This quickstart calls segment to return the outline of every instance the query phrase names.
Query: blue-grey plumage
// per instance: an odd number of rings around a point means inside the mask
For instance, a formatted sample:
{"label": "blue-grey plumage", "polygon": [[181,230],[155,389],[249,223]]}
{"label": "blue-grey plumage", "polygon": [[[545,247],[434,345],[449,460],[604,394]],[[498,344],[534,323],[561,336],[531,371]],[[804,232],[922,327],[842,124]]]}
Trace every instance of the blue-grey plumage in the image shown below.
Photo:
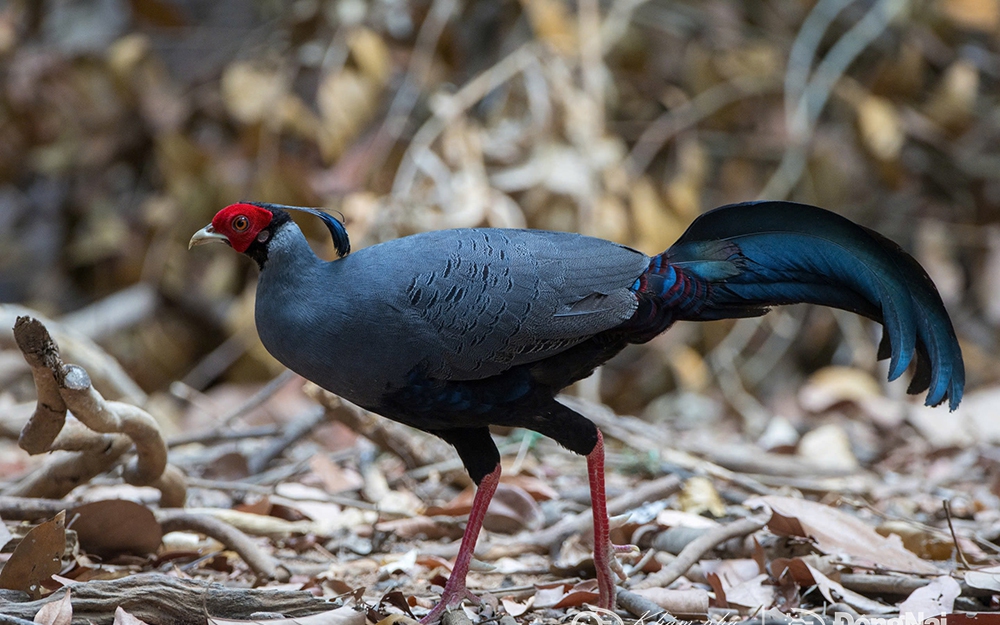
{"label": "blue-grey plumage", "polygon": [[958,340],[938,292],[920,265],[893,242],[827,210],[788,202],[758,202],[722,207],[699,217],[672,247],[653,258],[619,244],[575,234],[527,230],[463,229],[423,233],[369,247],[351,254],[345,226],[329,215],[322,215],[341,258],[329,262],[317,258],[285,209],[276,205],[240,203],[225,208],[190,243],[222,241],[254,259],[261,268],[255,312],[257,329],[266,348],[286,366],[323,387],[379,414],[440,436],[453,445],[479,488],[455,568],[440,605],[424,619],[430,623],[469,595],[463,582],[485,510],[500,477],[499,454],[489,434],[489,424],[531,428],[587,457],[595,522],[595,557],[602,607],[613,607],[615,594],[611,563],[616,549],[610,543],[603,489],[603,443],[595,424],[554,399],[559,390],[586,376],[629,344],[648,341],[679,320],[705,320],[762,315],[773,305],[809,302],[853,311],[884,324],[880,357],[891,357],[889,378],[894,380],[916,361],[910,393],[927,392],[927,404],[958,406],[964,388],[964,368]]}
{"label": "blue-grey plumage", "polygon": [[258,331],[265,346],[278,360],[317,383],[363,406],[376,407],[384,395],[400,390],[414,370],[431,379],[476,380],[496,375],[512,367],[541,360],[628,320],[637,307],[637,296],[629,287],[648,264],[648,257],[621,245],[573,234],[519,230],[479,229],[429,232],[368,247],[336,261],[323,261],[314,255],[300,230],[290,222],[275,232],[259,279],[255,314]]}

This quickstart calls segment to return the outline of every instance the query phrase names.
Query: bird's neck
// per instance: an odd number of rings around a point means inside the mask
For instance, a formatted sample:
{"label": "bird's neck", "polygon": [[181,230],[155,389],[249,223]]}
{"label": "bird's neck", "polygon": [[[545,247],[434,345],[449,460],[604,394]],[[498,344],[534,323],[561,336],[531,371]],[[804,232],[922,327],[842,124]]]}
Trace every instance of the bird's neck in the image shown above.
{"label": "bird's neck", "polygon": [[308,279],[316,268],[327,263],[315,254],[302,233],[292,222],[276,230],[262,258],[256,259],[261,270],[261,279],[269,282],[282,281],[289,285]]}

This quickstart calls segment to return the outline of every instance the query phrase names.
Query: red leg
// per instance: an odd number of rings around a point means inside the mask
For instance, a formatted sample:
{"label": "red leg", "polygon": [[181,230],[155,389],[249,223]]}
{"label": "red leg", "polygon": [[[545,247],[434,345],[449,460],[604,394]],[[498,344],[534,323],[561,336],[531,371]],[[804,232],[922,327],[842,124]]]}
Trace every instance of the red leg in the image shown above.
{"label": "red leg", "polygon": [[501,465],[498,463],[495,469],[483,478],[477,489],[454,567],[444,589],[440,603],[431,610],[420,622],[425,625],[429,625],[438,622],[445,611],[457,607],[465,598],[479,604],[479,599],[466,589],[466,579],[485,516],[491,500],[497,488],[501,473]]}
{"label": "red leg", "polygon": [[624,574],[615,557],[616,552],[634,552],[634,547],[612,545],[610,538],[610,524],[606,506],[603,437],[599,429],[596,447],[587,456],[588,472],[591,494],[594,530],[594,559],[599,591],[599,607],[614,611],[616,604],[616,596],[615,571],[624,579]]}

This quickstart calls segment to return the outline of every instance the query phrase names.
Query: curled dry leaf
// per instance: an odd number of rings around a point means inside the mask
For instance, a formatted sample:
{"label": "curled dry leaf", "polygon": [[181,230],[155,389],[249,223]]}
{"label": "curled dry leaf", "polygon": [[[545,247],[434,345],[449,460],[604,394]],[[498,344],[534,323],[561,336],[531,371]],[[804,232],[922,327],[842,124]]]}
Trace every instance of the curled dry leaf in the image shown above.
{"label": "curled dry leaf", "polygon": [[976,588],[990,590],[1000,593],[1000,566],[995,566],[973,571],[967,571],[965,574],[965,582],[970,586]]}
{"label": "curled dry leaf", "polygon": [[841,366],[829,366],[821,369],[812,374],[802,386],[797,397],[803,408],[811,412],[824,412],[840,402],[852,402],[857,403],[882,394],[878,381],[869,373],[857,368]]}
{"label": "curled dry leaf", "polygon": [[[955,544],[951,537],[945,533],[931,531],[922,526],[901,521],[888,521],[879,525],[875,530],[881,535],[886,536],[894,534],[900,537],[905,547],[922,558],[939,561],[949,560],[954,556]],[[987,556],[974,542],[962,536],[958,536],[959,545],[967,559],[971,561],[978,561],[985,560]]]}
{"label": "curled dry leaf", "polygon": [[532,597],[524,602],[519,602],[506,598],[501,599],[501,602],[505,610],[510,616],[515,617],[521,616],[525,613],[532,607],[534,598]]}
{"label": "curled dry leaf", "polygon": [[119,606],[115,609],[115,615],[113,625],[148,625],[146,622],[134,616]]}
{"label": "curled dry leaf", "polygon": [[799,557],[787,562],[787,567],[793,578],[802,585],[816,585],[825,599],[831,603],[842,601],[863,613],[876,614],[887,614],[895,611],[893,607],[868,598],[844,587],[839,583],[829,578],[818,569]]}
{"label": "curled dry leaf", "polygon": [[67,587],[66,591],[60,599],[46,603],[41,607],[35,615],[33,621],[38,625],[71,625],[73,614],[73,610],[71,600],[71,591]]}
{"label": "curled dry leaf", "polygon": [[921,622],[925,619],[951,613],[954,608],[954,602],[961,593],[961,587],[956,580],[948,576],[941,576],[934,579],[927,585],[913,591],[899,606],[900,616],[908,623],[913,616]]}
{"label": "curled dry leaf", "polygon": [[345,606],[336,609],[303,617],[257,620],[209,618],[207,622],[211,625],[326,625],[366,625],[365,612],[356,610],[353,606]]}
{"label": "curled dry leaf", "polygon": [[814,541],[817,549],[823,553],[847,556],[854,562],[891,569],[917,573],[932,574],[937,572],[937,568],[906,550],[898,536],[884,537],[858,518],[829,506],[805,500],[776,496],[766,496],[752,499],[745,503],[750,506],[767,506],[773,512],[768,527],[777,534],[810,538]]}
{"label": "curled dry leaf", "polygon": [[143,556],[156,552],[162,541],[162,529],[151,510],[140,504],[126,500],[106,500],[88,503],[78,506],[72,510],[71,528],[77,532],[80,545],[87,553],[109,558],[123,554]]}
{"label": "curled dry leaf", "polygon": [[26,592],[35,597],[39,595],[41,588],[41,583],[60,571],[62,557],[65,550],[65,511],[60,511],[53,519],[46,521],[31,529],[18,545],[0,573],[0,588]]}
{"label": "curled dry leaf", "polygon": [[777,592],[777,587],[766,583],[769,577],[765,574],[761,574],[726,589],[725,594],[727,602],[730,606],[739,606],[747,609],[752,612],[770,607],[774,605]]}

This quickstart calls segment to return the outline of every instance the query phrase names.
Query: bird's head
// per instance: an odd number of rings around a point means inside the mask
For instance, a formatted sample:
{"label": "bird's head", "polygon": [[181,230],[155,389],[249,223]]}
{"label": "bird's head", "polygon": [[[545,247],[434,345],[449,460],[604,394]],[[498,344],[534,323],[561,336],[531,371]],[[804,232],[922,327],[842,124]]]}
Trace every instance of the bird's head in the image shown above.
{"label": "bird's head", "polygon": [[210,224],[193,235],[189,242],[189,248],[209,242],[218,242],[227,244],[240,253],[245,253],[255,258],[259,257],[266,258],[267,247],[277,231],[286,224],[291,224],[291,219],[286,211],[290,210],[306,212],[320,218],[331,233],[336,251],[339,257],[345,257],[350,251],[349,238],[343,223],[327,213],[315,209],[263,203],[242,202],[227,206],[217,213]]}

